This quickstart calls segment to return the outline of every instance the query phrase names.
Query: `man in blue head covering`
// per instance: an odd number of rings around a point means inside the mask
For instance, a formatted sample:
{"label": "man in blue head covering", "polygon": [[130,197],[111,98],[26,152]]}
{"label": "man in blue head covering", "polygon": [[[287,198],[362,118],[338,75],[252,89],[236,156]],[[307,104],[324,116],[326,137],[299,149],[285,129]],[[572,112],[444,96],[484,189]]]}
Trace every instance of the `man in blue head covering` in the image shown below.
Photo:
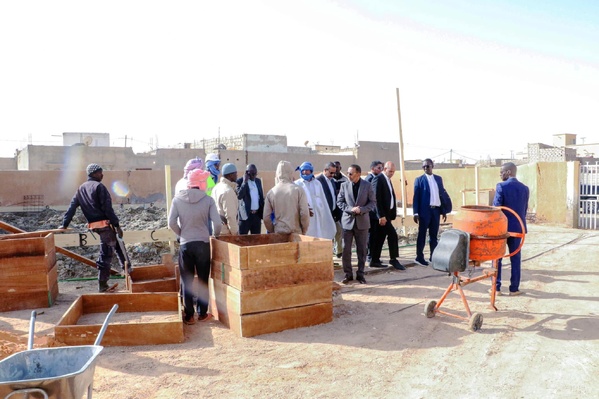
{"label": "man in blue head covering", "polygon": [[300,178],[294,183],[303,188],[307,197],[311,215],[310,222],[306,235],[319,238],[330,239],[334,239],[336,232],[336,226],[330,211],[322,185],[315,177],[313,165],[309,162],[304,162],[295,170],[300,170]]}
{"label": "man in blue head covering", "polygon": [[207,170],[211,173],[214,183],[218,183],[218,181],[220,173],[220,164],[221,162],[219,158],[218,154],[213,153],[206,155],[206,170]]}

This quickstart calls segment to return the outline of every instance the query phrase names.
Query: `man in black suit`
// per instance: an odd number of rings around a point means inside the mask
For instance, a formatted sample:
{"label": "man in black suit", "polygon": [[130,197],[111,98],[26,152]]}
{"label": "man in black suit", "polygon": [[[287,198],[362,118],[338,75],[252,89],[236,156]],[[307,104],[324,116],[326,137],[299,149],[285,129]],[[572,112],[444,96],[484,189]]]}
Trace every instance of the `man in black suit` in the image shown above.
{"label": "man in black suit", "polygon": [[237,179],[237,196],[240,201],[239,206],[239,235],[245,235],[249,233],[254,234],[261,234],[261,223],[263,215],[264,203],[264,197],[261,179],[257,178],[257,168],[253,163],[246,166],[246,172],[242,178]]}
{"label": "man in black suit", "polygon": [[323,188],[331,214],[335,222],[338,223],[341,217],[341,212],[336,203],[336,196],[335,183],[333,180],[336,169],[334,162],[330,162],[325,165],[322,173],[315,178],[319,180]]}
{"label": "man in black suit", "polygon": [[399,255],[398,246],[398,237],[391,221],[396,219],[397,211],[396,198],[391,180],[395,172],[396,168],[393,162],[389,161],[384,164],[383,172],[374,177],[372,181],[373,190],[375,193],[377,205],[375,209],[376,213],[376,224],[371,227],[371,234],[372,242],[371,253],[372,259],[369,267],[382,267],[380,257],[385,239],[386,237],[389,247],[390,264],[396,269],[401,270],[405,270],[405,268],[398,260]]}
{"label": "man in black suit", "polygon": [[[369,262],[369,267],[386,267],[379,262],[372,263],[371,253],[374,242],[373,243],[374,237],[372,233],[378,222],[377,214],[375,209],[369,213],[371,225],[371,228],[369,229],[368,246],[367,262]],[[382,161],[376,160],[371,162],[370,168],[371,170],[368,174],[365,179],[368,182],[372,184],[373,179],[382,172],[384,166]]]}

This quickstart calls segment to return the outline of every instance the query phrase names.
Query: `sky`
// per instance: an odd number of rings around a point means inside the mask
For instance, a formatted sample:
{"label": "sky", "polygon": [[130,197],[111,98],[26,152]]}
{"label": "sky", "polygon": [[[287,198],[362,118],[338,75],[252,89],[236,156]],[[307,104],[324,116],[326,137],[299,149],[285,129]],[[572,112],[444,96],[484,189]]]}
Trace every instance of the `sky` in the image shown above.
{"label": "sky", "polygon": [[516,1],[303,0],[187,1],[8,1],[0,2],[0,156],[9,157],[25,145],[62,145],[62,132],[110,133],[112,146],[132,146],[135,153],[199,142],[204,138],[239,135],[245,133],[287,135],[289,145],[318,144],[352,146],[358,140],[398,142],[399,136],[397,88],[399,92],[405,159],[433,158],[438,161],[461,158],[468,161],[509,156],[526,150],[527,143],[553,143],[553,134],[577,133],[579,143],[599,143],[599,2],[574,0]]}

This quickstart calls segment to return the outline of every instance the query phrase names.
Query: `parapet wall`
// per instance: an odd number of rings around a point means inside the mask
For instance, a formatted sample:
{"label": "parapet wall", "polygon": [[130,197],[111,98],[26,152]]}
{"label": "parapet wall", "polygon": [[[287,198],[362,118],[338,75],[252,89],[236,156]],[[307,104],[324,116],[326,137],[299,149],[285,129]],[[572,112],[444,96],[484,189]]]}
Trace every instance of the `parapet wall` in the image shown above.
{"label": "parapet wall", "polygon": [[[559,225],[572,225],[577,201],[571,197],[578,192],[578,187],[572,187],[572,175],[578,173],[578,162],[568,163],[547,162],[522,165],[518,167],[518,178],[530,188],[529,213],[535,214],[537,221]],[[47,171],[0,171],[0,207],[20,207],[26,205],[25,196],[38,196],[40,206],[63,206],[68,205],[78,186],[86,180],[85,172],[75,171]],[[165,170],[133,170],[131,171],[105,171],[103,183],[109,188],[115,204],[145,204],[154,203],[158,205],[166,203]],[[435,169],[435,173],[443,177],[445,186],[452,199],[454,210],[462,206],[462,189],[470,190],[475,188],[475,168],[461,168],[459,169]],[[494,189],[499,179],[499,167],[479,168],[479,190]],[[421,170],[407,170],[406,175],[406,191],[407,205],[411,208],[413,193],[413,185],[415,178],[422,174]],[[259,171],[259,176],[263,181],[265,192],[274,186],[274,171]],[[393,179],[397,198],[401,199],[401,178],[398,170]],[[182,169],[173,169],[170,173],[172,188],[182,176]],[[241,175],[244,163],[236,162]]]}

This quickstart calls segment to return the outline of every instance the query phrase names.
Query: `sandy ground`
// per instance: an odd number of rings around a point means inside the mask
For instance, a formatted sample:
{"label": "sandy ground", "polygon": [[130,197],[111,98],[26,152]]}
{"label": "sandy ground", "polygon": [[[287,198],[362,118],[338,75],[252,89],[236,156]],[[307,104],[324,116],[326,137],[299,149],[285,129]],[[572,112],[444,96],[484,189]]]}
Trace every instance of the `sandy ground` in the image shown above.
{"label": "sandy ground", "polygon": [[[497,313],[488,308],[490,279],[464,287],[472,311],[483,313],[484,321],[481,331],[471,333],[467,322],[442,315],[429,319],[424,316],[424,304],[431,299],[439,299],[451,280],[446,274],[419,266],[409,267],[407,271],[383,270],[367,275],[368,284],[344,286],[334,300],[334,319],[332,323],[251,338],[238,338],[216,320],[185,327],[186,342],[182,344],[157,346],[107,347],[101,354],[95,371],[94,398],[334,398],[480,398],[595,398],[599,389],[599,232],[537,226],[531,226],[523,252],[522,296],[497,298]],[[94,291],[95,283],[61,283],[59,303],[38,316],[36,334],[39,345],[78,294]],[[0,313],[0,342],[4,351],[24,350],[30,311]],[[452,292],[442,309],[465,315],[459,294]],[[413,258],[414,247],[402,247],[402,264]],[[336,280],[343,278],[341,272],[336,270]]]}

